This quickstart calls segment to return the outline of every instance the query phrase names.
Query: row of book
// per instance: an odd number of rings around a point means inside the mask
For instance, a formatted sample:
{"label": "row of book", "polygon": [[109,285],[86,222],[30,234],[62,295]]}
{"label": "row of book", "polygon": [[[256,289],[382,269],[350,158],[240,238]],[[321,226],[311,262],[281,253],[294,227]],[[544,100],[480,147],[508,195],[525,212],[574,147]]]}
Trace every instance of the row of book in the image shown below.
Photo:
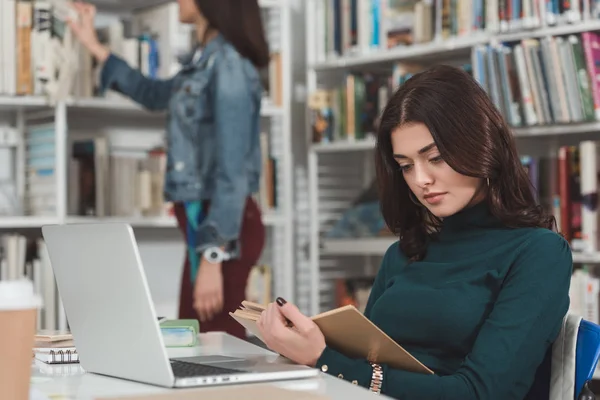
{"label": "row of book", "polygon": [[24,162],[20,161],[25,165],[25,189],[23,205],[24,214],[42,216],[55,216],[57,207],[56,200],[56,146],[54,125],[50,124],[43,124],[29,126],[25,133],[25,158]]}
{"label": "row of book", "polygon": [[34,2],[21,0],[0,0],[0,94],[16,95],[43,94],[47,85],[56,85],[61,53],[64,48],[63,35],[66,25],[54,17],[49,1],[39,0]]}
{"label": "row of book", "polygon": [[572,276],[569,291],[570,304],[569,307],[569,312],[581,316],[585,319],[599,325],[600,321],[600,280],[596,274],[593,274],[587,266],[584,266],[575,270]]}
{"label": "row of book", "polygon": [[497,107],[513,127],[600,120],[600,35],[596,32],[585,32],[580,35],[557,36],[523,40],[516,43],[503,43],[494,45],[478,46],[474,49],[473,75],[486,90]]}
{"label": "row of book", "polygon": [[[166,161],[163,149],[153,149],[133,155],[110,154],[110,147],[106,136],[71,140],[70,157],[68,163],[68,203],[67,210],[69,215],[94,216],[98,217],[113,216],[127,216],[131,217],[150,216],[158,217],[165,216],[167,211],[163,198],[164,175]],[[25,137],[25,176],[24,213],[28,215],[43,216],[56,216],[57,185],[55,136],[54,125],[28,126]]]}
{"label": "row of book", "polygon": [[600,171],[600,141],[590,140],[583,140],[577,145],[568,145],[560,146],[557,153],[546,156],[521,155],[521,161],[528,172],[533,190],[538,199],[539,204],[555,217],[559,230],[570,243],[573,251],[587,253],[595,253],[600,251],[600,233],[599,229],[600,213],[597,209]]}
{"label": "row of book", "polygon": [[38,329],[63,330],[67,328],[67,322],[63,306],[56,285],[54,275],[47,251],[45,242],[39,238],[29,237],[15,233],[5,233],[0,236],[0,280],[16,280],[24,277],[33,281],[35,292],[41,296],[43,305],[38,311],[37,320]]}
{"label": "row of book", "polygon": [[337,278],[335,281],[335,307],[342,307],[348,305],[352,305],[357,308],[360,312],[364,313],[368,300],[374,281],[373,277],[355,277],[353,278]]}
{"label": "row of book", "polygon": [[88,139],[79,139],[72,142],[68,176],[68,211],[70,215],[76,215],[102,217],[112,216],[133,217],[162,217],[168,215],[168,208],[163,199],[164,177],[166,166],[166,157],[163,149],[157,148],[131,155],[115,153],[111,148],[108,138],[100,136]]}
{"label": "row of book", "polygon": [[[584,32],[580,35],[557,36],[523,40],[513,43],[504,43],[476,46],[473,50],[473,63],[461,66],[477,80],[512,127],[574,123],[600,120],[600,34],[596,32]],[[417,63],[398,62],[394,64],[391,74],[363,72],[348,72],[343,85],[332,89],[320,89],[313,93],[309,101],[312,117],[313,142],[328,142],[361,139],[376,131],[378,116],[392,93],[409,78],[428,67]]]}
{"label": "row of book", "polygon": [[[308,104],[313,143],[329,143],[337,141],[349,140],[351,141],[364,139],[376,132],[380,115],[394,91],[408,79],[416,73],[427,67],[419,64],[397,62],[393,65],[391,74],[379,72],[348,72],[341,86],[330,88],[320,88],[311,94]],[[461,67],[468,72],[472,74],[471,64],[466,64]]]}
{"label": "row of book", "polygon": [[[79,43],[57,12],[52,0],[0,0],[0,95],[42,95],[56,101],[69,97],[84,98],[103,96],[120,100],[120,96],[115,92],[100,93],[98,82],[100,64],[95,61],[87,49]],[[189,53],[193,48],[195,42],[193,29],[189,25],[181,24],[178,19],[178,6],[174,1],[137,10],[128,18],[111,20],[96,29],[99,40],[131,66],[150,78],[167,78],[174,75],[181,67],[180,60],[182,55]],[[280,53],[276,51],[271,54],[271,64],[263,73],[263,85],[273,105],[282,105],[282,61]]]}
{"label": "row of book", "polygon": [[313,143],[327,143],[344,140],[362,140],[374,132],[379,115],[386,103],[389,96],[389,83],[386,76],[368,73],[347,73],[343,85],[332,89],[320,89],[311,94],[308,105],[310,112],[310,120]]}
{"label": "row of book", "polygon": [[[67,169],[67,212],[68,216],[109,217],[165,217],[170,215],[170,205],[164,201],[164,180],[166,168],[166,150],[160,146],[139,146],[138,142],[126,143],[111,143],[111,137],[104,135],[73,135],[69,139]],[[17,207],[12,204],[2,204],[11,215],[57,216],[56,134],[54,124],[27,125],[24,137],[24,154],[10,149],[0,152],[0,164],[7,167],[2,189],[4,196],[8,196],[9,187],[4,186],[16,187],[16,175],[23,173],[24,190],[22,206]],[[263,172],[260,179],[259,191],[254,195],[264,212],[273,211],[277,206],[277,160],[272,154],[268,132],[262,132],[260,139]],[[24,172],[15,167],[20,164],[24,165]]]}
{"label": "row of book", "polygon": [[[92,138],[72,140],[71,157],[69,161],[68,182],[68,215],[103,217],[113,216],[124,217],[165,217],[170,215],[170,204],[164,201],[164,183],[166,167],[166,154],[164,148],[153,148],[147,151],[128,152],[111,146],[109,138],[102,136]],[[258,192],[256,198],[263,211],[273,210],[277,207],[276,182],[277,173],[276,160],[271,154],[268,141],[268,132],[261,133],[262,172]]]}
{"label": "row of book", "polygon": [[[97,64],[89,53],[76,39],[60,15],[52,0],[0,0],[0,72],[0,94],[11,95],[44,95],[56,99],[63,99],[68,96],[89,97],[97,94]],[[135,34],[130,26],[128,39],[123,37],[121,23],[98,28],[98,35],[101,42],[108,43],[120,34],[123,40],[115,44],[115,53],[125,58],[133,67],[138,69],[145,75],[153,78],[158,77],[159,51],[158,40],[152,31],[139,29]],[[132,19],[136,23],[136,17],[143,19],[145,13],[141,12]],[[163,64],[169,64],[169,59],[163,59]]]}
{"label": "row of book", "polygon": [[426,42],[445,40],[454,37],[464,37],[479,33],[494,34],[498,33],[534,29],[539,27],[566,24],[573,24],[600,18],[600,2],[596,0],[563,1],[559,0],[459,0],[327,0],[316,2],[316,33],[315,37],[316,61],[323,61],[330,57],[367,53],[374,50],[380,50]]}

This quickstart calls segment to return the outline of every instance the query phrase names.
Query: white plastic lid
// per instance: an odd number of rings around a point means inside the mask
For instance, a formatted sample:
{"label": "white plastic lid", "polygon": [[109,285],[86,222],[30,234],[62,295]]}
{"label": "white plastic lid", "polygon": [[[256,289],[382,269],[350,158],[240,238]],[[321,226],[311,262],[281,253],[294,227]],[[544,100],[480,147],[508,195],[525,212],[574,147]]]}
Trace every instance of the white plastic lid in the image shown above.
{"label": "white plastic lid", "polygon": [[18,280],[14,280],[0,281],[0,311],[7,310],[15,310],[36,308],[40,308],[42,305],[42,301],[40,296],[34,293],[33,285],[31,281],[27,279],[20,279]]}

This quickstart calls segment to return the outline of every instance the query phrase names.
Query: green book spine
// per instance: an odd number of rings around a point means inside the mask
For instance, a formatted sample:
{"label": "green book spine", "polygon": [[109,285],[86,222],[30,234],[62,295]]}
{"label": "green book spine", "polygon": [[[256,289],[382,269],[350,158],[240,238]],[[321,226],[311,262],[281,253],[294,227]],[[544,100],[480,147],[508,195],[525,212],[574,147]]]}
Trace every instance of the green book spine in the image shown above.
{"label": "green book spine", "polygon": [[570,35],[568,39],[572,49],[575,64],[577,80],[579,84],[579,92],[584,112],[585,120],[590,121],[595,120],[595,116],[593,100],[591,90],[591,84],[588,71],[587,71],[585,59],[581,42],[578,37],[574,35]]}

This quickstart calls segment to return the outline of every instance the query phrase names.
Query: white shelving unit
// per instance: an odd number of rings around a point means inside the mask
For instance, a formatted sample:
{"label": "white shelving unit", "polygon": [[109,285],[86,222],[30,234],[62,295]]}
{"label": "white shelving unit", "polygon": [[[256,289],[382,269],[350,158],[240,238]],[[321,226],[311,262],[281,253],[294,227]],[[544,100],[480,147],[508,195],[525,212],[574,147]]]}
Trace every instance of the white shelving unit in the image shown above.
{"label": "white shelving unit", "polygon": [[[163,113],[153,115],[134,102],[128,100],[118,101],[113,101],[102,98],[76,99],[69,99],[52,108],[44,97],[38,96],[0,96],[0,111],[14,113],[17,121],[24,119],[29,115],[42,114],[52,118],[57,133],[56,142],[60,140],[58,132],[64,132],[64,139],[68,137],[67,126],[62,127],[63,121],[68,121],[67,113],[71,110],[83,111],[96,113],[97,115],[126,114],[128,118],[155,118]],[[100,221],[116,221],[130,223],[134,226],[157,227],[177,227],[174,218],[164,217],[159,219],[152,217],[144,218],[108,217],[104,218],[86,217],[74,217],[66,215],[66,207],[63,213],[58,211],[55,217],[22,216],[0,217],[0,226],[6,228],[38,227],[50,220],[56,223],[66,223]],[[273,105],[269,100],[263,100],[261,115],[264,119],[283,119],[286,108]],[[285,217],[284,210],[278,210],[265,212],[263,221],[267,226],[284,225]],[[67,178],[66,173],[58,175],[57,186],[66,185]],[[57,156],[57,170],[66,169],[65,160]],[[58,148],[65,148],[66,142],[56,143]],[[63,204],[62,200],[57,200],[57,204]],[[288,154],[286,151],[281,154]]]}
{"label": "white shelving unit", "polygon": [[[20,230],[38,229],[44,224],[64,224],[90,222],[123,222],[131,224],[134,228],[155,229],[175,229],[177,225],[174,217],[112,217],[100,218],[69,215],[67,211],[68,194],[68,149],[71,132],[80,128],[103,131],[107,125],[112,129],[123,128],[135,134],[137,141],[145,142],[144,135],[162,136],[165,126],[164,113],[151,113],[129,100],[116,101],[103,98],[68,99],[55,105],[50,105],[46,98],[38,96],[4,96],[0,95],[0,123],[6,120],[20,132],[20,150],[23,155],[24,135],[29,119],[34,118],[52,125],[55,132],[56,211],[52,215],[42,216],[18,215],[0,216],[0,234]],[[271,155],[277,159],[276,174],[276,194],[277,208],[272,211],[263,211],[263,221],[267,229],[267,240],[261,261],[270,265],[273,270],[273,292],[292,300],[294,295],[293,257],[294,253],[293,230],[293,182],[292,175],[293,161],[291,139],[291,106],[292,83],[291,72],[292,58],[291,54],[290,5],[287,0],[259,0],[265,18],[265,28],[271,52],[278,51],[282,59],[281,78],[282,105],[275,105],[268,99],[263,100],[261,115],[261,130],[269,132]],[[99,12],[125,14],[137,8],[167,3],[163,0],[147,2],[134,0],[120,3],[96,0]],[[24,161],[20,160],[16,170],[16,180],[19,192],[23,194],[24,176]]]}
{"label": "white shelving unit", "polygon": [[[329,143],[309,143],[308,166],[308,181],[310,201],[310,241],[308,252],[310,261],[309,276],[303,278],[310,281],[311,292],[310,313],[314,314],[332,308],[334,279],[375,272],[379,266],[379,260],[390,245],[398,239],[391,237],[328,239],[326,234],[335,221],[350,207],[355,199],[374,179],[373,152],[376,140],[372,137],[363,140],[345,141],[336,141]],[[409,61],[423,64],[470,62],[473,48],[478,45],[499,43],[600,30],[600,20],[591,20],[556,26],[544,26],[536,29],[492,35],[486,32],[474,32],[468,36],[385,50],[372,50],[364,53],[339,56],[323,55],[323,48],[318,43],[324,33],[314,26],[324,19],[317,14],[324,8],[320,3],[326,0],[308,0],[306,15],[307,68],[306,78],[308,95],[319,89],[339,85],[341,77],[350,72],[374,70],[392,72],[393,64],[400,61]],[[599,138],[600,122],[562,125],[536,126],[515,129],[514,133],[522,149],[536,148],[555,151],[560,143],[577,141],[584,136]],[[600,263],[600,254],[577,254],[573,255],[576,263]],[[307,124],[306,141],[311,142],[310,124]]]}

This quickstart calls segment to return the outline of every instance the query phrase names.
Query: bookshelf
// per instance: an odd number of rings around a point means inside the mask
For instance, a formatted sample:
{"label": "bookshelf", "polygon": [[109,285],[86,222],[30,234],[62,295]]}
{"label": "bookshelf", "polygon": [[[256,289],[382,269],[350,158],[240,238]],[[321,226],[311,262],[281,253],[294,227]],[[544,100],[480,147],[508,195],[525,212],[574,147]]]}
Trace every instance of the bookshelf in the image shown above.
{"label": "bookshelf", "polygon": [[[355,131],[349,129],[350,120],[341,105],[349,96],[347,78],[371,75],[384,82],[372,89],[374,100],[353,97],[355,107],[365,107],[360,101],[372,101],[378,112],[394,87],[416,71],[415,65],[423,67],[439,63],[468,67],[483,85],[481,75],[490,66],[477,60],[477,51],[486,48],[515,47],[532,39],[540,43],[551,38],[563,37],[566,43],[571,35],[581,39],[581,33],[600,31],[600,17],[592,2],[570,2],[572,8],[552,15],[543,1],[518,1],[519,7],[526,3],[532,7],[521,8],[522,18],[507,13],[505,18],[494,13],[485,14],[478,8],[485,3],[485,9],[490,11],[489,1],[465,1],[462,16],[455,9],[443,14],[436,11],[447,2],[404,2],[418,5],[413,9],[404,10],[405,16],[411,14],[412,26],[402,28],[411,32],[412,43],[400,43],[410,39],[394,30],[389,19],[376,8],[385,2],[366,0],[309,0],[306,5],[307,81],[308,104],[307,109],[308,182],[310,202],[308,255],[310,267],[305,278],[311,288],[310,314],[315,314],[335,306],[333,293],[337,280],[352,279],[374,274],[385,251],[397,239],[380,233],[361,237],[331,237],[332,230],[360,196],[366,193],[374,178],[373,151],[375,144],[372,126]],[[536,158],[555,157],[563,146],[577,146],[585,140],[600,141],[600,123],[598,118],[577,118],[572,113],[569,122],[564,122],[551,118],[542,123],[512,125],[521,155]],[[574,246],[574,263],[588,267],[592,272],[600,260],[600,252],[596,249],[589,251]],[[537,86],[539,92],[549,92],[548,88]],[[504,97],[502,81],[497,91]],[[398,44],[388,47],[380,44],[392,42]],[[593,73],[588,73],[591,86]],[[532,80],[527,85],[538,84]],[[347,92],[337,99],[340,92]],[[560,63],[560,71],[566,68]]]}
{"label": "bookshelf", "polygon": [[[149,111],[122,96],[108,92],[105,97],[81,96],[75,87],[70,95],[63,100],[52,102],[42,92],[23,95],[8,94],[0,84],[0,135],[5,128],[16,135],[17,142],[5,147],[0,139],[0,151],[6,150],[0,157],[9,158],[11,183],[20,208],[0,214],[0,238],[16,235],[23,237],[39,237],[41,226],[49,224],[100,223],[129,223],[134,229],[149,233],[152,241],[164,237],[166,241],[178,238],[177,225],[166,203],[156,209],[153,196],[151,211],[146,211],[134,206],[131,213],[113,213],[114,205],[106,206],[104,212],[97,212],[96,216],[81,215],[72,208],[73,143],[77,141],[93,141],[97,145],[103,143],[107,146],[108,154],[144,161],[149,151],[163,143],[166,113]],[[257,195],[263,211],[263,221],[267,230],[267,240],[260,263],[269,265],[273,268],[272,292],[293,300],[294,294],[293,257],[294,253],[293,230],[293,155],[291,141],[291,67],[292,61],[290,23],[291,13],[290,4],[284,0],[260,0],[261,11],[270,48],[274,62],[268,69],[270,90],[265,91],[262,103],[260,128],[268,148],[266,156],[276,160],[269,184],[271,188],[266,202]],[[45,201],[33,211],[25,206],[25,199],[29,198],[31,183],[27,163],[29,146],[36,140],[42,140],[53,149],[48,166],[53,172],[50,182],[45,182]],[[171,22],[176,1],[132,1],[116,3],[111,1],[91,0],[98,6],[98,19],[103,27],[123,18],[130,21],[153,7],[167,7],[165,14]],[[40,291],[48,292],[49,300],[60,314],[61,307],[53,282],[50,265],[42,266]],[[67,323],[63,314],[40,320],[44,327],[65,327]],[[177,253],[175,274],[180,274],[179,265],[184,254]],[[165,173],[161,170],[152,174],[152,183]],[[109,187],[117,186],[110,176],[106,181]],[[36,135],[51,135],[45,139],[36,139]],[[168,30],[181,32],[181,26]],[[139,193],[130,195],[138,201]]]}

